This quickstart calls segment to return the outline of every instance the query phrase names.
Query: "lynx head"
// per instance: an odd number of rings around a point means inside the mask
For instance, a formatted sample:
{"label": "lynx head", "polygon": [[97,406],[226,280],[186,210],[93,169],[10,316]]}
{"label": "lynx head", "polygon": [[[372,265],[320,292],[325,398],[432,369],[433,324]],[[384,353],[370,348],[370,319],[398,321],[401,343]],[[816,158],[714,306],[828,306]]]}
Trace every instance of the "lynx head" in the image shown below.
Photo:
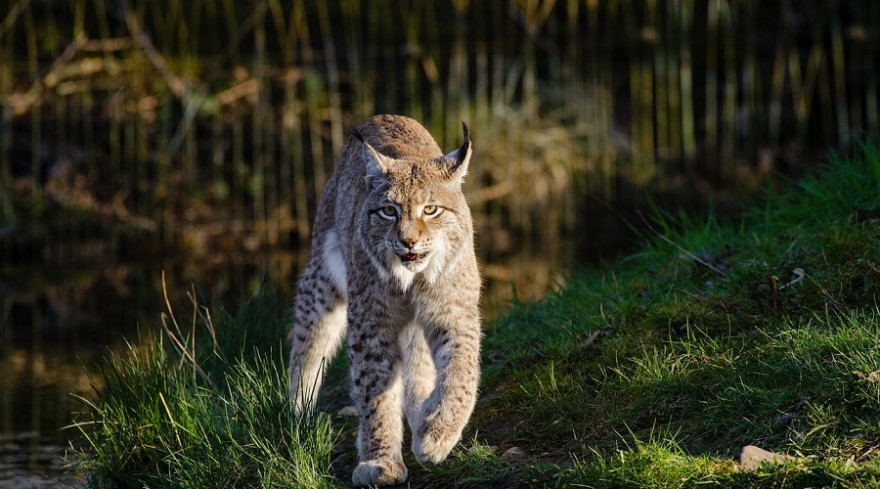
{"label": "lynx head", "polygon": [[461,188],[463,178],[466,174],[472,151],[467,127],[463,122],[464,143],[460,148],[444,156],[431,159],[395,159],[379,153],[356,130],[352,134],[363,143],[363,158],[366,163],[366,181],[368,192],[359,234],[365,243],[365,249],[380,274],[394,276],[403,289],[407,289],[417,274],[423,273],[428,282],[432,283],[453,264],[461,248],[472,239],[472,226],[470,213]]}

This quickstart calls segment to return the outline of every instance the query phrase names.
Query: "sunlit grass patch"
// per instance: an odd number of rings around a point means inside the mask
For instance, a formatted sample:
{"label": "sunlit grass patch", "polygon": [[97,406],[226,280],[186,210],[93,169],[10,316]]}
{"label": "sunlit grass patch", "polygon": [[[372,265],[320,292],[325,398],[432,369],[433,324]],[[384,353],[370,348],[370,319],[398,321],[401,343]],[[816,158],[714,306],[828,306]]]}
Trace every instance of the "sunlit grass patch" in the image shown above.
{"label": "sunlit grass patch", "polygon": [[[865,379],[880,368],[880,317],[875,310],[844,317],[828,316],[801,323],[790,323],[789,328],[774,334],[759,333],[745,338],[677,340],[650,350],[618,367],[616,376],[598,393],[599,403],[609,400],[620,413],[620,420],[639,427],[658,421],[677,428],[680,438],[694,447],[719,453],[731,453],[750,443],[789,445],[805,453],[825,454],[843,450],[839,443],[871,443],[880,436],[876,413],[880,411],[880,402],[870,396],[872,387]],[[825,442],[818,439],[816,430],[830,433]],[[834,418],[816,415],[820,412],[833,411]]]}
{"label": "sunlit grass patch", "polygon": [[[575,274],[541,302],[515,304],[508,316],[488,327],[485,348],[486,394],[475,424],[492,444],[527,446],[533,455],[569,453],[578,461],[566,477],[587,487],[686,487],[715,482],[761,488],[762,480],[772,485],[786,480],[774,472],[741,474],[729,468],[745,444],[808,457],[809,465],[791,469],[790,480],[831,484],[840,476],[859,488],[862,480],[875,480],[880,436],[880,318],[880,152],[868,143],[861,154],[851,159],[839,158],[816,175],[768,195],[767,204],[730,221],[677,216],[659,211],[645,224],[649,242],[640,252],[599,270]],[[620,448],[620,432],[646,442]]]}
{"label": "sunlit grass patch", "polygon": [[652,488],[684,487],[716,484],[736,471],[736,464],[731,461],[706,455],[691,456],[675,440],[673,434],[664,433],[651,436],[649,440],[624,439],[620,448],[607,455],[593,453],[590,462],[578,460],[573,467],[564,474],[564,486],[578,487],[617,488],[631,487]]}
{"label": "sunlit grass patch", "polygon": [[334,436],[327,416],[294,414],[289,398],[287,377],[282,351],[287,326],[272,295],[265,292],[243,304],[236,319],[218,310],[214,321],[206,308],[190,325],[193,329],[184,334],[173,316],[169,318],[167,335],[151,340],[143,352],[133,347],[125,354],[111,356],[103,373],[106,386],[94,402],[84,400],[84,410],[75,426],[81,430],[82,440],[74,445],[78,461],[91,487],[330,487],[334,485],[328,469]]}
{"label": "sunlit grass patch", "polygon": [[672,433],[655,433],[643,442],[637,438],[623,439],[621,447],[608,454],[593,453],[576,461],[572,468],[563,472],[556,487],[611,488],[648,488],[659,489],[709,487],[751,488],[758,489],[774,487],[843,487],[874,488],[880,479],[880,465],[875,461],[860,464],[844,459],[823,459],[804,457],[793,457],[776,463],[766,462],[753,470],[744,470],[731,458],[714,455],[689,453],[679,444]]}

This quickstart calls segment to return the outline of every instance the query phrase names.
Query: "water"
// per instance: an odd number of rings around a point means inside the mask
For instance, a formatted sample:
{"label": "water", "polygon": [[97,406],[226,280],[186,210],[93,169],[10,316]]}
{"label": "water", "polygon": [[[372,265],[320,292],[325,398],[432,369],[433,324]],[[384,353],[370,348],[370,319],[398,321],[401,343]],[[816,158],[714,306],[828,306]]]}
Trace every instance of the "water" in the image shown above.
{"label": "water", "polygon": [[0,436],[0,487],[20,489],[50,487],[69,487],[82,485],[83,479],[81,475],[67,472],[65,468],[65,459],[63,458],[64,446],[58,445],[53,436],[49,436],[34,432],[22,432]]}
{"label": "water", "polygon": [[261,268],[271,268],[266,272],[275,281],[269,285],[287,295],[296,255],[280,250],[263,263],[224,262],[218,265],[206,260],[201,266],[184,261],[184,257],[156,257],[152,260],[130,261],[119,260],[109,253],[112,243],[100,243],[106,255],[89,253],[96,243],[71,243],[54,250],[64,256],[46,254],[29,263],[0,264],[3,315],[0,324],[0,402],[0,485],[17,486],[30,476],[35,483],[44,476],[59,477],[64,471],[64,452],[69,440],[77,435],[76,429],[65,429],[84,406],[74,396],[93,398],[92,384],[101,387],[101,363],[109,352],[124,352],[131,344],[137,346],[140,337],[158,331],[160,314],[165,309],[161,283],[163,270],[167,271],[167,282],[172,303],[181,312],[186,301],[185,294],[195,282],[208,296],[232,302],[231,297],[255,289],[260,280]]}

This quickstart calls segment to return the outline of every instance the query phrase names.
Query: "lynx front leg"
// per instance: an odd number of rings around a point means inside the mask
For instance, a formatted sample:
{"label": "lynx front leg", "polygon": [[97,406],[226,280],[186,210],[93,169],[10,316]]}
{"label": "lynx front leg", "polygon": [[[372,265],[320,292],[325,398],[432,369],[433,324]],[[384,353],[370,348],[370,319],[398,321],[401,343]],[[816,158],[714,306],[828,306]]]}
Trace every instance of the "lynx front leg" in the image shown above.
{"label": "lynx front leg", "polygon": [[474,408],[479,380],[479,354],[480,324],[476,314],[470,314],[449,327],[436,327],[429,329],[427,336],[437,369],[437,384],[430,396],[423,404],[419,427],[413,433],[412,450],[419,464],[428,466],[435,465],[443,461],[458,442]]}
{"label": "lynx front leg", "polygon": [[294,308],[294,323],[292,333],[292,347],[290,356],[291,378],[291,396],[297,412],[313,408],[327,365],[336,353],[344,335],[346,323],[346,302],[332,284],[329,277],[313,261],[298,284]]}
{"label": "lynx front leg", "polygon": [[360,462],[352,476],[353,483],[358,486],[378,484],[396,484],[406,480],[407,472],[401,453],[403,432],[402,409],[403,394],[402,371],[402,359],[394,330],[374,324],[366,324],[358,318],[349,333],[353,395],[359,412],[359,430],[357,442]]}

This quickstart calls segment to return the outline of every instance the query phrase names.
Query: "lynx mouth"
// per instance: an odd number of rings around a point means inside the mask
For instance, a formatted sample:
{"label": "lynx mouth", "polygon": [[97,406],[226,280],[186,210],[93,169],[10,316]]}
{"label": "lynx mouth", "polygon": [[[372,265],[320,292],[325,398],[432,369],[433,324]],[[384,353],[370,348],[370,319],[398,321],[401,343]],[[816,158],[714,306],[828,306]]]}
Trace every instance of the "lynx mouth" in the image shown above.
{"label": "lynx mouth", "polygon": [[421,254],[417,253],[413,253],[405,253],[398,255],[403,263],[418,262],[422,260],[428,253],[423,253]]}

